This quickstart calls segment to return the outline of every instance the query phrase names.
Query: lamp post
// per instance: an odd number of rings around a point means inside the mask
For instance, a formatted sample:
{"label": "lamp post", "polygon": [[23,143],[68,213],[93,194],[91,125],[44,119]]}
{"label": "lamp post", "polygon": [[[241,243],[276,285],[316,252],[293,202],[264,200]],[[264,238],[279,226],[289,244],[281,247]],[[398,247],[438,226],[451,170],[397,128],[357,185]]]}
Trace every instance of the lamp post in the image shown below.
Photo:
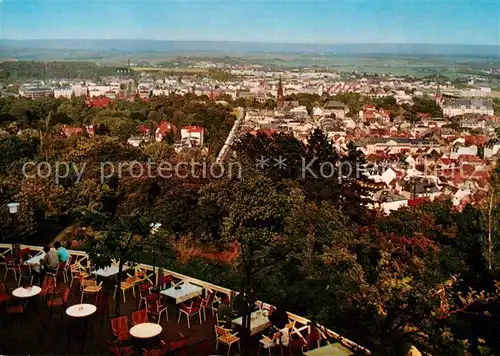
{"label": "lamp post", "polygon": [[[156,253],[156,245],[152,240],[153,254],[153,267],[154,285],[154,289],[156,289],[158,279],[156,273],[156,265],[155,261]],[[157,223],[151,223],[150,226],[150,235],[154,236],[158,230],[159,230],[162,225],[163,224]]]}
{"label": "lamp post", "polygon": [[17,226],[18,224],[17,219],[17,215],[20,203],[16,202],[12,202],[7,204],[7,206],[12,217],[12,227],[13,233],[12,250],[12,254],[16,263],[19,263],[19,245],[18,247],[16,236],[17,238]]}

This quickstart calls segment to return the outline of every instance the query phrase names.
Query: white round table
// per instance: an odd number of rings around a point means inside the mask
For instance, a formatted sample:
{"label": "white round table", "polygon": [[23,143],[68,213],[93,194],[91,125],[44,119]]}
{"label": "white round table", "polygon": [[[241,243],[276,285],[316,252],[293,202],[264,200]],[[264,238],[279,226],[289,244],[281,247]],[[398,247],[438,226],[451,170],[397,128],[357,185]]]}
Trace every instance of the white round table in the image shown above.
{"label": "white round table", "polygon": [[87,316],[91,315],[96,312],[97,308],[95,305],[89,304],[77,304],[72,306],[71,306],[66,309],[66,314],[71,317],[78,318],[86,317]]}
{"label": "white round table", "polygon": [[133,326],[129,331],[131,335],[137,338],[142,339],[146,339],[155,337],[159,335],[162,331],[162,327],[159,325],[155,323],[143,323]]}
{"label": "white round table", "polygon": [[43,290],[38,286],[34,286],[30,287],[26,287],[28,288],[20,287],[12,291],[12,295],[18,298],[29,298],[37,295]]}

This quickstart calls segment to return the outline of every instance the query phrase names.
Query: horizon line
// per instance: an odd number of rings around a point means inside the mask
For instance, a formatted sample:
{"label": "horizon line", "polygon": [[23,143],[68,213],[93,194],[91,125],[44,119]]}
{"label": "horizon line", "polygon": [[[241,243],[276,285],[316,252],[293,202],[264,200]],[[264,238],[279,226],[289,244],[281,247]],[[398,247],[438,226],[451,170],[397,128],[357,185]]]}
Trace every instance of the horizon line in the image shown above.
{"label": "horizon line", "polygon": [[266,42],[262,41],[240,40],[218,40],[188,39],[184,40],[172,39],[156,39],[134,38],[27,38],[23,39],[9,38],[2,38],[1,41],[140,41],[163,42],[190,42],[235,43],[264,44],[276,44],[299,45],[378,45],[427,45],[440,46],[438,45],[447,46],[481,46],[500,47],[500,43],[494,44],[482,44],[460,43],[444,43],[422,42],[282,42],[274,41]]}

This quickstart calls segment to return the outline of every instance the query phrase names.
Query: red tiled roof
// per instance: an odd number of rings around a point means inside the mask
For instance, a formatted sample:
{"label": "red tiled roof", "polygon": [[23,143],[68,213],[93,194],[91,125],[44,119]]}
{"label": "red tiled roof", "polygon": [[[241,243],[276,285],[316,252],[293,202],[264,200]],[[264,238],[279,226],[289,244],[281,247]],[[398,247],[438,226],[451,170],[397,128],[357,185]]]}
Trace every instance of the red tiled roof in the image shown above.
{"label": "red tiled roof", "polygon": [[150,129],[145,125],[139,125],[137,129],[140,133],[149,133],[150,131]]}
{"label": "red tiled roof", "polygon": [[399,170],[395,170],[396,175],[396,179],[400,180],[404,178],[406,175],[407,174],[403,171]]}
{"label": "red tiled roof", "polygon": [[447,158],[440,158],[437,163],[439,164],[440,163],[443,165],[450,165],[455,163],[455,160],[454,160]]}
{"label": "red tiled roof", "polygon": [[415,198],[413,199],[409,199],[408,202],[408,206],[410,207],[414,207],[423,204],[425,202],[425,198]]}
{"label": "red tiled roof", "polygon": [[266,130],[256,130],[250,131],[250,134],[255,136],[255,135],[259,134],[263,134],[269,136],[271,136],[277,132],[276,130],[272,129],[268,129]]}
{"label": "red tiled roof", "polygon": [[452,180],[455,183],[460,183],[466,180],[466,177],[459,171],[455,171],[453,175]]}
{"label": "red tiled roof", "polygon": [[218,89],[212,90],[209,95],[209,98],[213,100],[224,96],[225,94],[224,90],[223,90],[219,88]]}
{"label": "red tiled roof", "polygon": [[380,111],[381,114],[387,117],[390,117],[390,110],[386,110],[382,109]]}
{"label": "red tiled roof", "polygon": [[161,121],[157,129],[157,132],[160,134],[164,134],[167,132],[175,131],[176,130],[176,126],[171,123],[167,121]]}
{"label": "red tiled roof", "polygon": [[483,161],[477,156],[475,155],[466,154],[462,154],[464,155],[459,155],[458,160],[462,162],[467,162],[478,163]]}
{"label": "red tiled roof", "polygon": [[106,97],[96,97],[98,98],[93,98],[87,101],[88,106],[91,107],[105,107],[111,104],[112,102],[112,100]]}
{"label": "red tiled roof", "polygon": [[470,177],[481,181],[485,181],[489,180],[490,176],[490,172],[488,171],[474,171]]}
{"label": "red tiled roof", "polygon": [[464,163],[461,167],[461,169],[464,173],[468,175],[472,174],[475,170],[474,166],[465,164]]}
{"label": "red tiled roof", "polygon": [[185,130],[191,133],[199,133],[204,132],[204,128],[199,126],[185,126],[181,128],[183,129],[181,130]]}
{"label": "red tiled roof", "polygon": [[477,146],[484,145],[488,140],[489,139],[485,136],[479,136],[473,135],[475,136],[466,136],[464,137],[466,146],[470,146],[473,145]]}
{"label": "red tiled roof", "polygon": [[364,119],[369,120],[373,120],[375,117],[373,113],[371,112],[366,112],[365,110],[364,115]]}
{"label": "red tiled roof", "polygon": [[365,158],[367,162],[376,162],[381,161],[388,158],[385,155],[381,154],[370,154]]}
{"label": "red tiled roof", "polygon": [[482,181],[489,179],[489,171],[475,171],[473,166],[467,165],[463,165],[459,168],[443,169],[437,172],[439,177],[442,181],[452,181],[455,183],[459,183],[469,179],[472,179]]}

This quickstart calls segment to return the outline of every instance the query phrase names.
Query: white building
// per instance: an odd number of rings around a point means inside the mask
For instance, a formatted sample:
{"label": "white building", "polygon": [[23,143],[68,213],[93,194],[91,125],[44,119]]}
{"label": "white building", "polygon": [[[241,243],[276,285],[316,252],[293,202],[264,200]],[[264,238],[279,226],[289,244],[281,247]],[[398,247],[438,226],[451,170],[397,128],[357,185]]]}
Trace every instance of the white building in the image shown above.
{"label": "white building", "polygon": [[325,105],[323,110],[323,114],[326,116],[333,114],[335,114],[335,117],[342,120],[344,119],[349,110],[347,106],[343,103],[338,101],[328,101]]}
{"label": "white building", "polygon": [[22,86],[19,90],[19,95],[30,99],[34,99],[43,97],[47,97],[51,96],[53,92],[51,88],[45,87],[26,87]]}
{"label": "white building", "polygon": [[491,88],[485,87],[479,87],[481,88],[476,88],[465,90],[460,91],[459,95],[462,97],[490,97],[491,95]]}
{"label": "white building", "polygon": [[90,95],[90,97],[94,97],[105,96],[106,94],[107,93],[112,91],[112,87],[110,86],[104,86],[100,85],[102,86],[94,86],[88,87],[88,91]]}
{"label": "white building", "polygon": [[86,96],[87,94],[87,87],[82,85],[73,85],[71,88],[72,91],[76,97],[82,96]]}
{"label": "white building", "polygon": [[72,88],[58,88],[54,89],[54,98],[58,98],[62,97],[70,99],[73,93],[73,92]]}
{"label": "white building", "polygon": [[151,141],[151,139],[149,137],[145,136],[131,136],[127,141],[128,143],[134,147],[139,147],[142,143],[146,143]]}
{"label": "white building", "polygon": [[473,114],[486,115],[493,116],[495,111],[491,102],[487,100],[475,99],[453,99],[445,101],[442,107],[444,116],[449,117],[468,114]]}
{"label": "white building", "polygon": [[191,145],[198,146],[202,146],[204,141],[204,128],[197,126],[185,126],[181,128],[181,142],[185,142],[189,141]]}

